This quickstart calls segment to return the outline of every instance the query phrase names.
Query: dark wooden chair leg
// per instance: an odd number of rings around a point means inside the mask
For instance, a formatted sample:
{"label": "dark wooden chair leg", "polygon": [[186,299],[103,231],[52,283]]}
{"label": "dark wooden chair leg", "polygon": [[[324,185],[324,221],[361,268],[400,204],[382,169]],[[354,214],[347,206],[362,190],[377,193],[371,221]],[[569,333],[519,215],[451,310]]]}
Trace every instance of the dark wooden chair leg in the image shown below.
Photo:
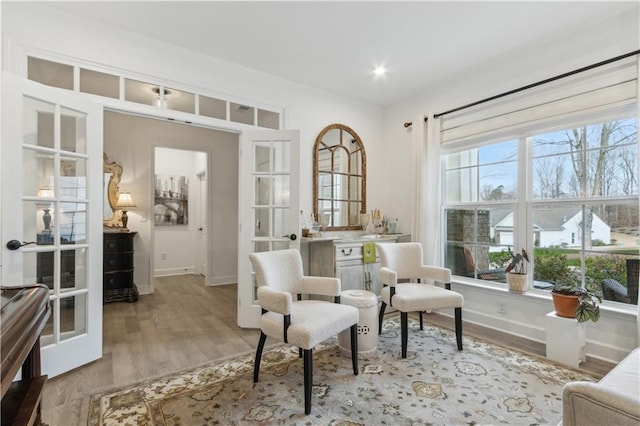
{"label": "dark wooden chair leg", "polygon": [[384,313],[386,308],[386,303],[382,301],[379,314],[379,334],[383,333],[382,332],[382,326],[384,317]]}
{"label": "dark wooden chair leg", "polygon": [[350,334],[351,338],[351,351],[352,363],[354,375],[359,375],[358,362],[358,351],[357,344],[358,346],[357,337],[357,323],[351,326]]}
{"label": "dark wooden chair leg", "polygon": [[423,313],[421,310],[419,313],[420,329],[422,332],[424,328],[423,327]]}
{"label": "dark wooden chair leg", "polygon": [[455,328],[458,351],[463,349],[462,344],[462,309],[460,308],[455,308]]}
{"label": "dark wooden chair leg", "polygon": [[256,351],[254,366],[254,370],[253,379],[254,383],[258,383],[260,364],[260,362],[264,346],[267,336],[261,331],[258,345]]}
{"label": "dark wooden chair leg", "polygon": [[407,356],[408,331],[408,314],[405,312],[401,312],[401,340],[402,354],[402,358],[406,358]]}
{"label": "dark wooden chair leg", "polygon": [[306,349],[303,351],[304,355],[304,387],[305,409],[305,414],[310,414],[311,410],[311,403],[313,375],[313,362],[312,358],[313,354],[311,349]]}

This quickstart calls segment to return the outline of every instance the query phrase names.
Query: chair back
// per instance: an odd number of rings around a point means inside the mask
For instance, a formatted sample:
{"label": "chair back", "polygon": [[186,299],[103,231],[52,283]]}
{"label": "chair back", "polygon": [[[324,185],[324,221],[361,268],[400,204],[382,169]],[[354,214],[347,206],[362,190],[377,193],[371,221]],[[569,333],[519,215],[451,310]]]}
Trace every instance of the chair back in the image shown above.
{"label": "chair back", "polygon": [[475,278],[476,267],[472,252],[468,248],[461,245],[449,243],[446,249],[446,267],[451,269],[453,275]]}
{"label": "chair back", "polygon": [[638,304],[638,296],[640,273],[640,259],[626,259],[627,279],[627,293],[631,304]]}
{"label": "chair back", "polygon": [[301,255],[296,249],[287,249],[268,252],[251,253],[249,257],[256,275],[256,282],[258,286],[266,286],[278,290],[293,293],[298,293],[297,289],[300,286],[303,275],[303,269]]}
{"label": "chair back", "polygon": [[386,267],[396,272],[398,279],[405,279],[420,278],[423,261],[423,257],[421,244],[416,242],[410,242],[406,243],[378,243],[377,247],[380,254],[381,266]]}

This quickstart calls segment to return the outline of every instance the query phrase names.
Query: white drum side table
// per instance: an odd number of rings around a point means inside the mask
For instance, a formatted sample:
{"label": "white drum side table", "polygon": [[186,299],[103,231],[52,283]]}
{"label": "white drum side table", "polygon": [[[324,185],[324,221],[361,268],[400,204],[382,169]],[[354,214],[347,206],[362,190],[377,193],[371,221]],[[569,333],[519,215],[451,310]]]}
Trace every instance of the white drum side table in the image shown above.
{"label": "white drum side table", "polygon": [[[341,303],[344,304],[357,307],[359,311],[359,320],[357,326],[357,334],[358,356],[367,356],[375,352],[377,347],[378,331],[378,314],[377,316],[378,301],[377,297],[373,292],[361,290],[346,290],[341,292],[340,299]],[[351,356],[351,352],[350,333],[348,329],[338,334],[338,343],[341,353],[347,356]]]}

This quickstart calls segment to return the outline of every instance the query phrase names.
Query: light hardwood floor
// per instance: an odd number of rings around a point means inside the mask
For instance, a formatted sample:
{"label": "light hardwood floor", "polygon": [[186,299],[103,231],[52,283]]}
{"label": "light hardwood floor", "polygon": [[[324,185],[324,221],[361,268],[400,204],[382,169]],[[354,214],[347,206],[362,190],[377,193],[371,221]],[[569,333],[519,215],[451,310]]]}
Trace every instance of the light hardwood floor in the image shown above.
{"label": "light hardwood floor", "polygon": [[[130,384],[171,373],[211,361],[254,350],[258,340],[259,331],[242,329],[236,325],[237,305],[236,297],[237,293],[236,285],[205,287],[202,277],[191,275],[157,278],[155,282],[155,293],[148,295],[142,295],[136,303],[123,302],[106,304],[103,311],[103,358],[90,364],[49,380],[45,388],[43,399],[43,421],[50,426],[69,426],[80,423],[83,398],[102,389]],[[535,354],[544,355],[545,349],[543,344],[521,339],[481,327],[464,324],[464,334],[481,338]],[[580,366],[585,370],[599,376],[606,373],[613,365],[590,360]],[[448,328],[452,327],[453,319],[440,315],[425,315],[426,321]]]}
{"label": "light hardwood floor", "polygon": [[67,426],[78,424],[83,397],[102,389],[129,384],[174,372],[214,360],[254,350],[258,340],[259,331],[242,329],[237,326],[236,285],[205,287],[202,277],[193,275],[156,278],[154,294],[140,296],[136,303],[121,302],[105,304],[103,311],[103,357],[87,365],[49,380],[46,385],[43,397],[43,422],[52,426]]}

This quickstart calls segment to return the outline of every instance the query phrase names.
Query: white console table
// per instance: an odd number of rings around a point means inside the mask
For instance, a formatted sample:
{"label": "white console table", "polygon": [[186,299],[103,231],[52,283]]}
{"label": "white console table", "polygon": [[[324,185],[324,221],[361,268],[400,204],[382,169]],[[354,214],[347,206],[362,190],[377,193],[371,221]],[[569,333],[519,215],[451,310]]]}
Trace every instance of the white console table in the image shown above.
{"label": "white console table", "polygon": [[577,368],[580,362],[585,361],[586,338],[586,329],[585,324],[579,322],[573,318],[566,318],[557,316],[554,310],[546,315],[546,357],[554,361]]}

